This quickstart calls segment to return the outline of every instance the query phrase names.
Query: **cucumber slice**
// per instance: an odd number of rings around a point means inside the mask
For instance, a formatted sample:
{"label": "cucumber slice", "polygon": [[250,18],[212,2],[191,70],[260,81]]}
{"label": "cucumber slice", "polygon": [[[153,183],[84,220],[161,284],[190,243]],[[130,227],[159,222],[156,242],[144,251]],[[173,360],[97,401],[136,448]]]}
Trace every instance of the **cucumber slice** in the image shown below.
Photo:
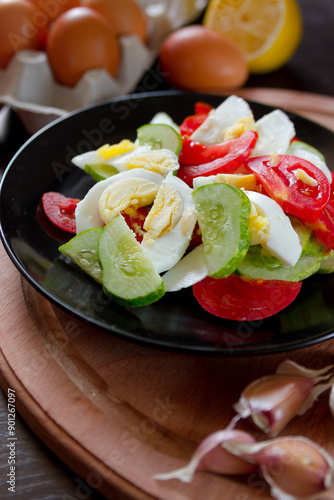
{"label": "cucumber slice", "polygon": [[220,278],[228,276],[235,270],[245,257],[250,243],[249,217],[251,208],[251,202],[243,191],[231,185],[220,183],[215,183],[202,186],[193,191],[194,204],[198,214],[198,220],[204,244],[204,253],[208,269],[209,276],[216,278]]}
{"label": "cucumber slice", "polygon": [[181,136],[174,128],[169,125],[163,124],[154,124],[150,123],[140,127],[137,131],[137,138],[140,145],[147,145],[154,149],[167,149],[171,151],[178,156],[181,150],[182,146],[182,140]]}
{"label": "cucumber slice", "polygon": [[102,283],[104,292],[118,303],[126,307],[136,307],[150,304],[161,298],[165,292],[165,288],[161,277],[154,269],[150,261],[146,256],[137,240],[133,232],[126,223],[122,216],[118,215],[105,226],[102,231],[98,243],[98,254],[102,270]]}
{"label": "cucumber slice", "polygon": [[117,169],[114,166],[105,164],[86,164],[84,167],[84,171],[91,175],[93,179],[97,182],[98,182],[119,173]]}
{"label": "cucumber slice", "polygon": [[82,232],[72,238],[71,240],[59,247],[59,251],[71,259],[83,270],[97,281],[97,282],[102,283],[102,270],[98,258],[98,254],[97,250],[98,246],[98,240],[102,230],[102,228],[93,228]]}
{"label": "cucumber slice", "polygon": [[293,140],[290,144],[288,149],[286,153],[287,155],[298,156],[298,150],[301,150],[312,153],[319,157],[323,162],[325,162],[325,158],[323,154],[317,149],[309,144],[299,140]]}
{"label": "cucumber slice", "polygon": [[237,269],[238,273],[254,279],[275,280],[280,280],[296,282],[301,281],[307,278],[318,271],[321,263],[324,257],[323,254],[314,255],[306,254],[302,255],[294,266],[288,267],[281,265],[276,265],[276,263],[271,263],[269,259],[263,258],[261,245],[256,245],[249,248],[247,255]]}
{"label": "cucumber slice", "polygon": [[328,257],[327,257],[322,261],[318,271],[319,274],[329,274],[334,272],[334,252],[332,249]]}
{"label": "cucumber slice", "polygon": [[307,253],[308,246],[310,242],[310,240],[312,233],[311,229],[307,228],[301,221],[298,217],[291,215],[289,215],[290,220],[293,228],[297,234],[299,238],[300,244],[302,248],[302,254]]}

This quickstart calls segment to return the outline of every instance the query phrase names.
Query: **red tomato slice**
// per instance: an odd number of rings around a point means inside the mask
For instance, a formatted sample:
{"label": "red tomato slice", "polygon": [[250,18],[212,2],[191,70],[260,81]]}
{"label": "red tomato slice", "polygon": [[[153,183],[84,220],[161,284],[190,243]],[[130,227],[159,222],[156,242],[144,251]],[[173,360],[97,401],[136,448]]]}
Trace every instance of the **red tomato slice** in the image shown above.
{"label": "red tomato slice", "polygon": [[[240,169],[249,157],[257,141],[257,133],[250,131],[245,133],[238,139],[229,142],[239,141],[233,144],[238,147],[230,147],[230,151],[224,156],[215,160],[205,163],[193,165],[181,165],[178,170],[178,176],[192,188],[194,177],[203,176],[215,175],[219,173],[233,173]],[[243,172],[247,172],[245,168]]]}
{"label": "red tomato slice", "polygon": [[213,106],[207,103],[203,102],[196,102],[195,105],[195,114],[199,114],[208,113],[213,109]]}
{"label": "red tomato slice", "polygon": [[149,211],[149,207],[139,207],[136,212],[130,215],[122,212],[123,217],[130,228],[135,234],[137,241],[142,242],[145,231],[143,227],[146,217]]}
{"label": "red tomato slice", "polygon": [[186,138],[190,137],[195,130],[205,121],[208,115],[207,113],[202,113],[198,114],[192,115],[186,118],[185,119],[180,126],[180,133],[182,137],[182,138]]}
{"label": "red tomato slice", "polygon": [[301,287],[302,282],[291,282],[275,280],[256,280],[242,276],[231,274],[230,276],[220,279],[216,279],[208,277],[193,285],[193,292],[196,299],[203,308],[210,313],[221,318],[238,321],[253,321],[267,318],[277,313],[286,307],[295,299],[299,292]]}
{"label": "red tomato slice", "polygon": [[80,200],[78,199],[68,198],[61,194],[56,192],[49,192],[43,194],[42,201],[43,208],[46,215],[51,222],[57,227],[65,231],[75,234],[76,230],[75,216],[74,214],[76,207]]}
{"label": "red tomato slice", "polygon": [[334,249],[334,187],[332,183],[331,188],[331,194],[330,199],[326,206],[318,218],[312,221],[305,221],[305,223],[309,228],[313,230],[316,237],[326,246],[331,249]]}
{"label": "red tomato slice", "polygon": [[[325,207],[329,200],[330,196],[330,185],[324,173],[310,162],[296,157],[284,155],[279,155],[277,164],[271,165],[270,156],[255,157],[248,160],[245,165],[257,178],[264,188],[268,195],[276,201],[282,208],[285,212],[299,217],[303,219],[311,220],[317,218]],[[297,178],[294,172],[299,169],[304,172],[310,180],[315,182],[314,186]]]}
{"label": "red tomato slice", "polygon": [[222,157],[231,152],[236,150],[240,150],[244,148],[254,148],[257,140],[258,134],[253,131],[247,131],[237,138],[218,144],[204,145],[199,142],[192,141],[191,139],[184,139],[182,147],[179,157],[179,161],[181,165],[198,165],[209,162]]}

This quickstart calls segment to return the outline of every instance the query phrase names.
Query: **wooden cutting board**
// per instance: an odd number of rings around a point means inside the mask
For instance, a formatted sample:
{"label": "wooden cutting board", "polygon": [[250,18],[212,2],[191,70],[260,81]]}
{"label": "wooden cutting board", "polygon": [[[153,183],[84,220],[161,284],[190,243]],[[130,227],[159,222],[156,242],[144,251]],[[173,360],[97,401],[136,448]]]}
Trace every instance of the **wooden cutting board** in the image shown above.
{"label": "wooden cutting board", "polygon": [[[34,432],[74,471],[109,499],[201,500],[205,499],[243,500],[270,499],[270,493],[259,476],[239,479],[198,472],[190,485],[175,480],[164,482],[153,480],[153,474],[171,470],[184,465],[189,459],[198,442],[211,432],[226,427],[234,413],[232,407],[244,387],[255,378],[274,372],[277,365],[284,359],[289,358],[307,366],[316,368],[334,363],[334,340],[285,354],[238,358],[206,357],[162,351],[134,344],[89,326],[60,310],[38,294],[18,273],[1,246],[0,253],[0,302],[1,306],[0,341],[1,385],[6,392],[8,387],[16,391],[17,409]],[[334,129],[334,99],[292,92],[253,89],[240,92],[244,97],[280,106],[287,101],[302,114],[312,113],[314,119]],[[320,397],[318,403],[303,416],[293,420],[282,434],[289,435],[303,435],[314,440],[334,455],[334,422],[329,410],[327,393]],[[264,438],[245,422],[238,427],[252,432],[259,440]],[[334,488],[323,499],[334,499]]]}

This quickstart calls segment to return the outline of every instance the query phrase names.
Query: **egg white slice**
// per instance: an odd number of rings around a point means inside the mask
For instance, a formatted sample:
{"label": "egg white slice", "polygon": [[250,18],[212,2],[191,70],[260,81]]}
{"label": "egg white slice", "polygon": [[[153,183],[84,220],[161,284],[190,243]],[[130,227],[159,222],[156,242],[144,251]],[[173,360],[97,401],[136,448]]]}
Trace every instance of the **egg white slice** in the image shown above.
{"label": "egg white slice", "polygon": [[169,173],[161,185],[154,203],[145,221],[144,228],[147,231],[141,244],[144,251],[152,263],[156,271],[160,273],[168,270],[178,262],[184,254],[190,242],[196,221],[196,214],[191,193],[192,189],[182,180]]}
{"label": "egg white slice", "polygon": [[130,157],[136,154],[141,154],[150,151],[150,147],[145,145],[143,146],[136,145],[135,149],[111,157],[107,159],[105,159],[95,150],[84,153],[76,156],[71,159],[72,163],[83,170],[85,169],[85,165],[98,165],[102,164],[114,166],[119,172],[126,169],[121,167],[122,161],[126,161],[128,157]]}
{"label": "egg white slice", "polygon": [[195,130],[191,136],[191,140],[200,142],[205,145],[221,143],[223,140],[224,130],[230,127],[238,121],[251,115],[252,113],[251,109],[246,101],[239,97],[232,95],[222,102],[218,107],[211,111],[205,121]]}
{"label": "egg white slice", "polygon": [[180,133],[180,129],[179,127],[167,113],[163,112],[157,112],[153,117],[150,122],[152,124],[163,124],[171,126],[171,127],[179,133]]}
{"label": "egg white slice", "polygon": [[267,237],[261,241],[261,245],[271,254],[281,261],[284,266],[294,266],[297,262],[301,254],[302,249],[298,235],[292,225],[290,220],[276,201],[263,194],[251,191],[244,191],[256,209],[259,215],[269,220],[269,224],[265,231]]}
{"label": "egg white slice", "polygon": [[193,188],[196,189],[202,186],[207,184],[218,183],[226,183],[239,188],[240,189],[245,189],[253,191],[257,190],[257,184],[256,177],[252,174],[216,174],[209,176],[200,176],[193,179]]}
{"label": "egg white slice", "polygon": [[287,152],[291,141],[295,135],[295,130],[293,122],[289,118],[283,111],[277,109],[265,115],[260,119],[255,122],[254,129],[258,134],[258,139],[254,148],[251,154],[251,157],[266,155],[270,155],[271,153],[284,154]]}
{"label": "egg white slice", "polygon": [[76,228],[77,234],[87,229],[99,227],[103,227],[105,225],[100,215],[99,206],[99,201],[105,189],[121,180],[137,178],[144,179],[154,183],[158,186],[160,186],[164,178],[164,177],[157,173],[138,168],[139,169],[125,171],[115,175],[97,183],[90,189],[82,200],[78,204],[75,212]]}
{"label": "egg white slice", "polygon": [[152,149],[141,151],[139,148],[134,150],[126,156],[125,155],[113,161],[113,165],[118,171],[122,171],[139,168],[143,168],[149,171],[155,172],[165,176],[170,172],[178,171],[179,165],[178,157],[170,150],[166,149]]}
{"label": "egg white slice", "polygon": [[186,255],[173,267],[163,275],[163,279],[166,291],[171,292],[180,290],[191,286],[208,276],[208,271],[204,251],[204,244],[199,245]]}

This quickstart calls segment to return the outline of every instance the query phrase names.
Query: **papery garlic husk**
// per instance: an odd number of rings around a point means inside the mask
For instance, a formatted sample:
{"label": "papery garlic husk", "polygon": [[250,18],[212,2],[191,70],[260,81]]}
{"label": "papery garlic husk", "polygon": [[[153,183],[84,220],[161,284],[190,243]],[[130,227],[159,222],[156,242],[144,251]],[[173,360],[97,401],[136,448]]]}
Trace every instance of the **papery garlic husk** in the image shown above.
{"label": "papery garlic husk", "polygon": [[269,375],[256,380],[247,386],[242,393],[240,399],[234,406],[237,413],[244,418],[250,417],[256,426],[266,433],[270,437],[276,436],[298,412],[310,395],[315,382],[311,379],[297,376],[273,375]]}
{"label": "papery garlic husk", "polygon": [[272,496],[279,500],[309,500],[317,498],[331,487],[333,483],[334,465],[333,459],[325,450],[309,439],[298,436],[273,439],[253,444],[229,441],[222,444],[226,449],[240,457],[256,462],[259,466],[264,478],[270,486]]}
{"label": "papery garlic husk", "polygon": [[330,411],[331,411],[333,417],[334,419],[334,384],[333,384],[330,391],[329,402]]}
{"label": "papery garlic husk", "polygon": [[237,430],[222,430],[213,433],[206,437],[197,447],[190,461],[186,466],[171,472],[158,474],[153,477],[160,480],[178,479],[184,482],[191,482],[196,471],[199,470],[220,474],[229,475],[243,475],[253,473],[257,468],[254,464],[235,455],[230,453],[222,447],[222,443],[231,440],[242,443],[255,443],[256,441],[251,435],[245,432]]}
{"label": "papery garlic husk", "polygon": [[310,369],[303,366],[299,364],[292,360],[287,359],[280,363],[276,371],[276,374],[295,375],[309,378],[314,379],[324,376],[323,379],[333,375],[334,371],[334,365],[329,365],[321,369]]}
{"label": "papery garlic husk", "polygon": [[312,407],[314,403],[321,394],[330,388],[331,388],[334,383],[334,365],[329,365],[321,369],[310,369],[298,364],[291,360],[284,360],[278,367],[275,374],[282,375],[291,375],[303,377],[311,379],[314,381],[314,386],[309,396],[299,410],[298,415],[304,414],[308,409]]}

